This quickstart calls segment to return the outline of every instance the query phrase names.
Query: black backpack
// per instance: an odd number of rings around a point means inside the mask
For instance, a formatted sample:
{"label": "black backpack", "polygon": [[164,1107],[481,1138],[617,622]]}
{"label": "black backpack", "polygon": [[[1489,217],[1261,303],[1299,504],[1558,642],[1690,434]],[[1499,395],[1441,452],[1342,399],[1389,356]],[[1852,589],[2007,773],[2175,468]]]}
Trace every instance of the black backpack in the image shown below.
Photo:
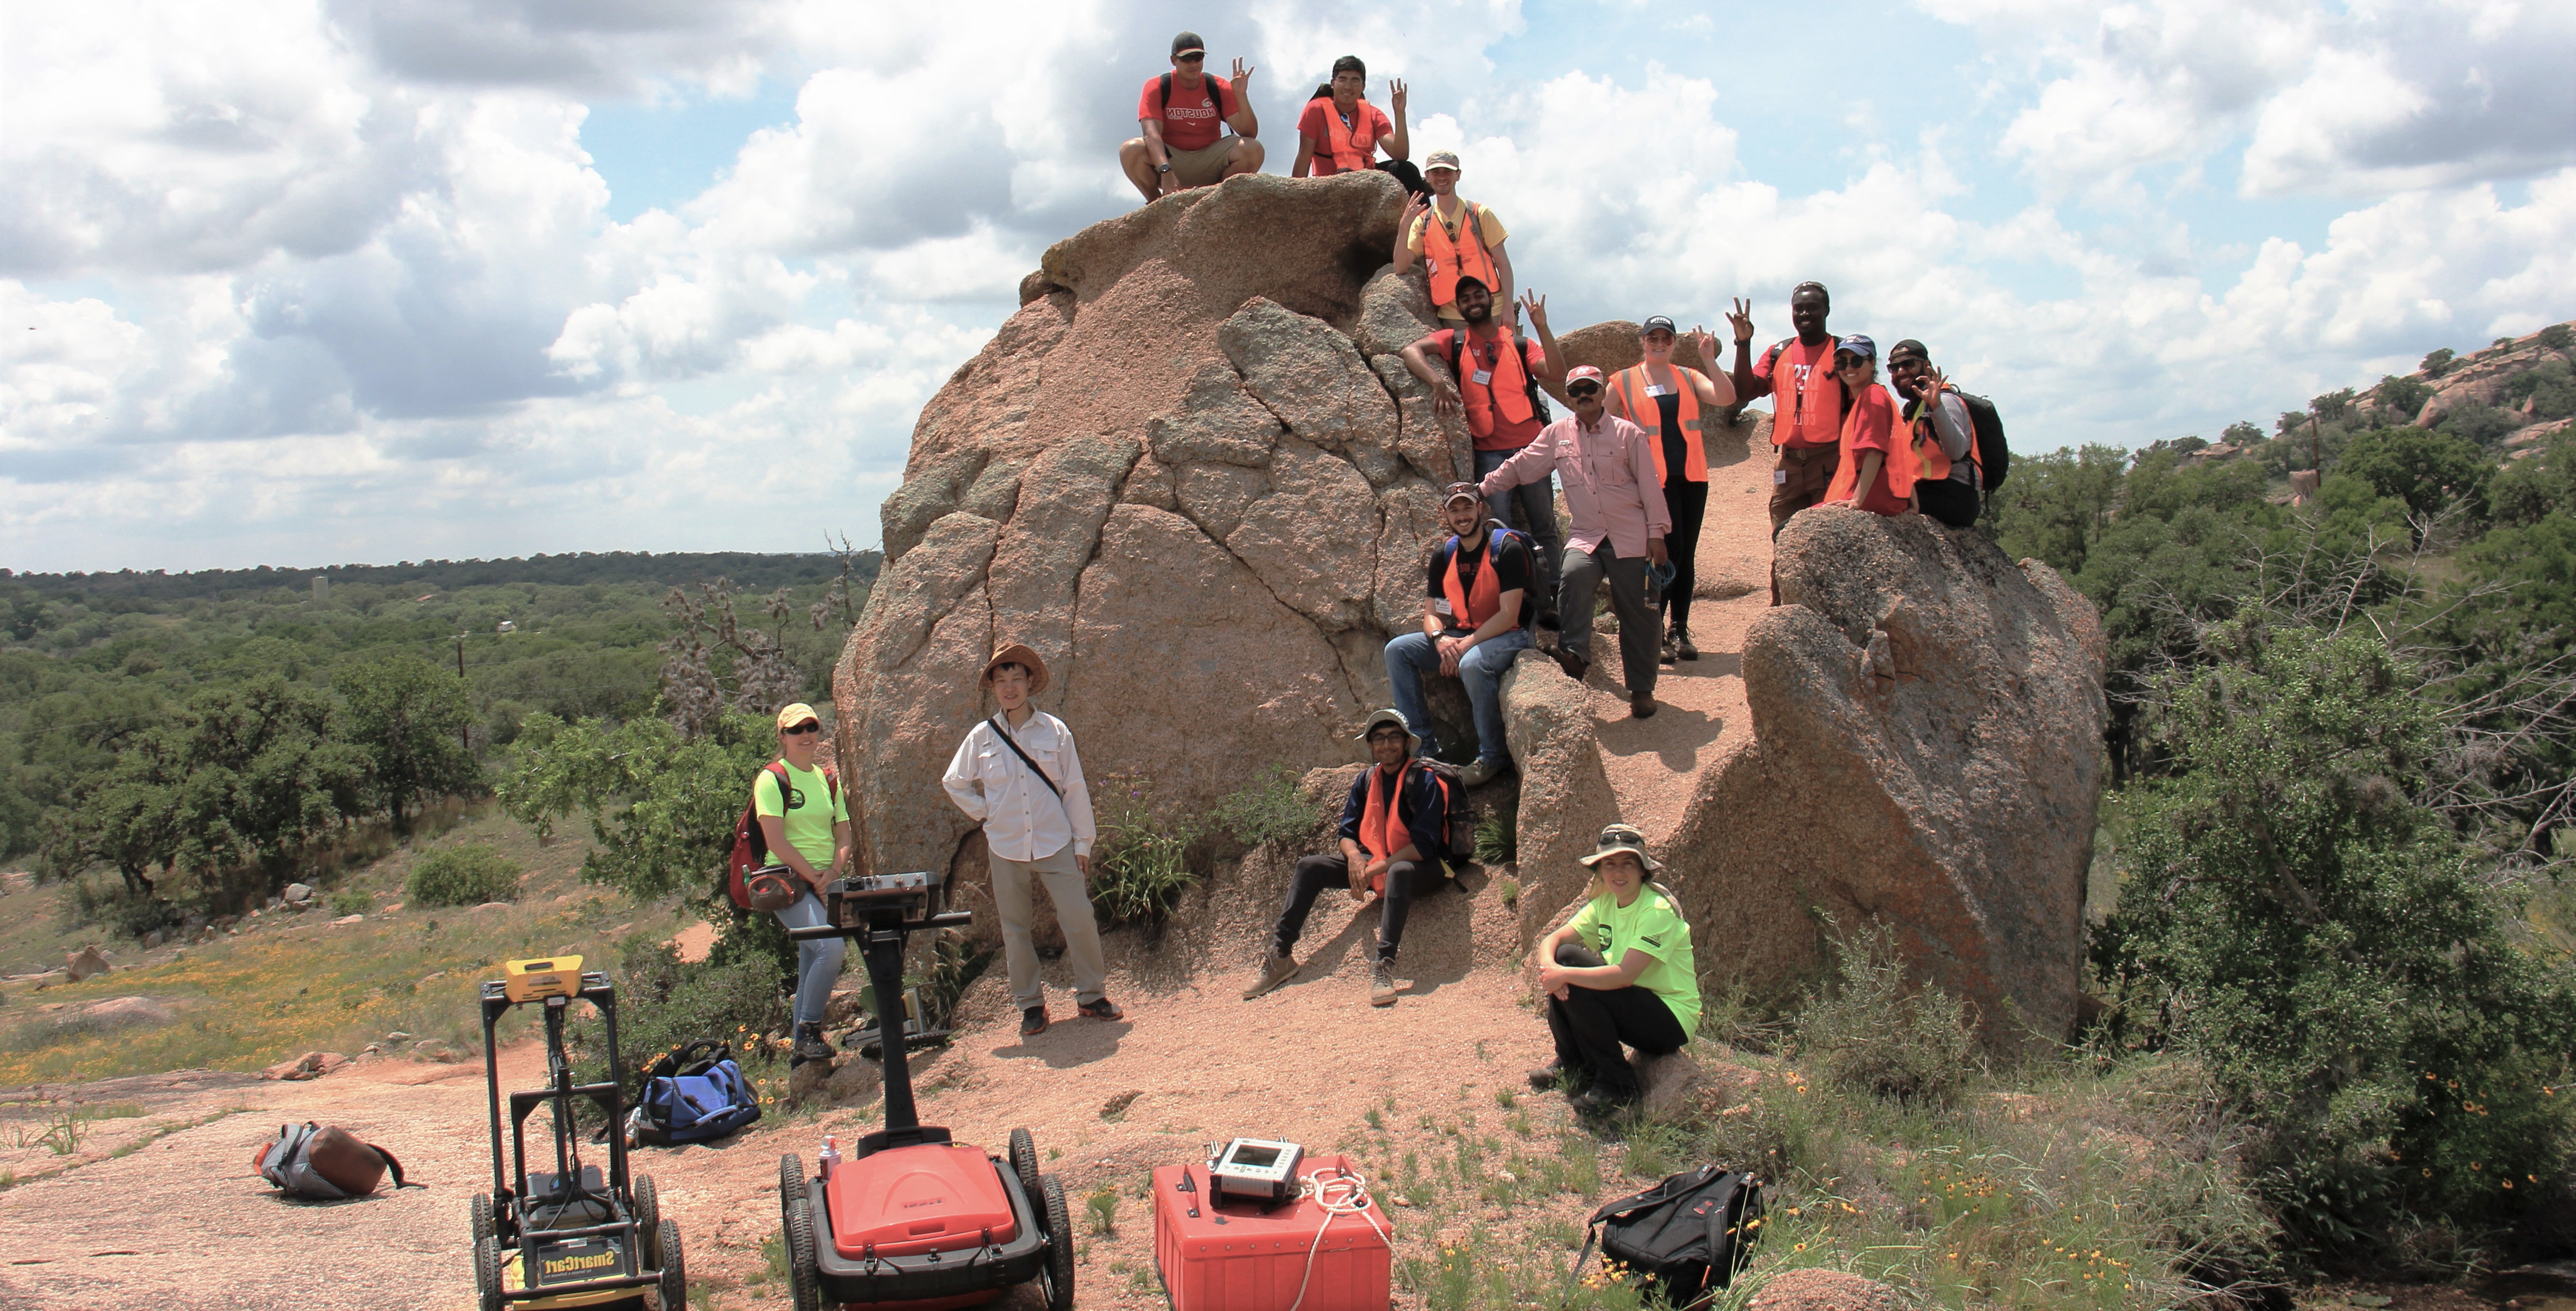
{"label": "black backpack", "polygon": [[1957,393],[1970,413],[1975,434],[1976,456],[1984,491],[1990,492],[2000,487],[2007,475],[2011,456],[1999,414],[1990,399],[1962,392]]}
{"label": "black backpack", "polygon": [[1750,1261],[1750,1248],[1764,1212],[1760,1183],[1746,1174],[1706,1165],[1667,1178],[1651,1189],[1603,1205],[1591,1215],[1586,1242],[1573,1270],[1577,1277],[1597,1241],[1605,1259],[1618,1261],[1637,1277],[1640,1291],[1655,1291],[1676,1311],[1688,1311],[1709,1304]]}
{"label": "black backpack", "polygon": [[[1534,420],[1542,425],[1552,422],[1552,414],[1535,372],[1528,367],[1524,341],[1515,332],[1512,349],[1523,351],[1521,363]],[[1463,368],[1464,342],[1469,329],[1461,325],[1453,329],[1449,357],[1454,379],[1462,389],[1468,374]]]}

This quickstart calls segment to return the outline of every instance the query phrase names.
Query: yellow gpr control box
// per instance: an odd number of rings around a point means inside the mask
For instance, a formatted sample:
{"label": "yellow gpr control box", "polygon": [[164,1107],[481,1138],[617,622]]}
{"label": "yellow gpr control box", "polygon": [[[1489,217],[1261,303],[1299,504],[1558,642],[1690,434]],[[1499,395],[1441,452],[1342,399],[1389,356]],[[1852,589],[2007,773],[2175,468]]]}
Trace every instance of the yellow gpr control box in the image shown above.
{"label": "yellow gpr control box", "polygon": [[510,961],[504,963],[506,995],[514,1004],[554,996],[570,996],[579,993],[582,960],[579,954],[553,957]]}

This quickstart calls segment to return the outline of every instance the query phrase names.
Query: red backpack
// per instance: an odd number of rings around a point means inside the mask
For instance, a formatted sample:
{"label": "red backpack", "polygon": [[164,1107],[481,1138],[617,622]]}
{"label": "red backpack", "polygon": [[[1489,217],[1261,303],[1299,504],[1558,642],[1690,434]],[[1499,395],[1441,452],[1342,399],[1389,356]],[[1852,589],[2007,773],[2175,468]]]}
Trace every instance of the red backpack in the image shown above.
{"label": "red backpack", "polygon": [[[726,887],[730,899],[738,910],[750,911],[752,906],[746,880],[751,873],[766,866],[768,853],[765,832],[759,821],[755,802],[748,801],[737,822],[734,842],[726,867]],[[762,771],[778,778],[783,800],[791,788],[784,761],[773,761]],[[836,772],[827,767],[822,770],[829,789],[831,801],[837,806],[839,790]]]}

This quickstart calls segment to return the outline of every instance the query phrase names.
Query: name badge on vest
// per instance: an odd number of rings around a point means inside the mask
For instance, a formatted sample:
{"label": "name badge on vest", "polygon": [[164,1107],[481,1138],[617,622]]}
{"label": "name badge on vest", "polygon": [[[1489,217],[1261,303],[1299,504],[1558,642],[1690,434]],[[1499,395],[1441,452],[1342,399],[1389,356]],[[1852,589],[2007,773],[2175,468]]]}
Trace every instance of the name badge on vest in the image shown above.
{"label": "name badge on vest", "polygon": [[1472,382],[1479,385],[1489,385],[1492,378],[1492,370],[1475,370],[1471,375]]}
{"label": "name badge on vest", "polygon": [[1668,395],[1676,394],[1674,388],[1657,384],[1650,384],[1645,391],[1650,398],[1658,398]]}

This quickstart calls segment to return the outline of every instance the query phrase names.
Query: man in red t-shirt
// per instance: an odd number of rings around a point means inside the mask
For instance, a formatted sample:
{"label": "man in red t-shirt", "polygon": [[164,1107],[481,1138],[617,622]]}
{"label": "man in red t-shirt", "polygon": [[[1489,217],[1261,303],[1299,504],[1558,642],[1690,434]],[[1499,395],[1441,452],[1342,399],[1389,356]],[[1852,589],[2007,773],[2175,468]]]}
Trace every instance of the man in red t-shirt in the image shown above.
{"label": "man in red t-shirt", "polygon": [[[1298,118],[1299,146],[1291,177],[1323,177],[1370,168],[1390,174],[1417,197],[1429,194],[1422,174],[1409,160],[1409,131],[1406,120],[1408,89],[1401,79],[1389,80],[1391,115],[1364,100],[1366,74],[1363,60],[1347,55],[1335,60],[1331,81],[1318,87]],[[1381,147],[1389,157],[1381,162],[1373,158]]]}
{"label": "man in red t-shirt", "polygon": [[[1480,481],[1537,437],[1546,424],[1536,384],[1561,384],[1563,370],[1546,323],[1543,298],[1528,296],[1523,303],[1541,340],[1520,339],[1493,319],[1491,293],[1478,278],[1460,277],[1455,297],[1466,327],[1432,332],[1401,351],[1406,367],[1432,391],[1436,413],[1446,417],[1464,411],[1473,440],[1476,475]],[[1487,500],[1487,513],[1497,521],[1524,529],[1538,545],[1540,626],[1553,628],[1563,540],[1554,514],[1553,480],[1543,473],[1533,481],[1498,493]],[[1454,364],[1456,380],[1431,363]],[[1522,513],[1517,524],[1511,512],[1516,503]]]}
{"label": "man in red t-shirt", "polygon": [[1755,365],[1749,347],[1755,331],[1748,302],[1739,298],[1729,316],[1736,348],[1731,376],[1738,405],[1771,394],[1775,402],[1771,440],[1778,454],[1769,508],[1774,538],[1792,515],[1822,502],[1839,469],[1841,420],[1845,408],[1833,361],[1838,342],[1826,328],[1831,299],[1822,284],[1807,281],[1793,290],[1790,300],[1791,318],[1798,335],[1771,346]]}
{"label": "man in red t-shirt", "polygon": [[[1205,45],[1196,33],[1184,31],[1172,39],[1172,71],[1146,80],[1137,109],[1143,135],[1124,141],[1119,152],[1123,171],[1148,202],[1187,188],[1214,184],[1229,176],[1259,171],[1264,159],[1256,117],[1249,103],[1247,83],[1254,70],[1236,58],[1231,80],[1205,74]],[[1232,128],[1233,136],[1223,136],[1220,128]]]}

